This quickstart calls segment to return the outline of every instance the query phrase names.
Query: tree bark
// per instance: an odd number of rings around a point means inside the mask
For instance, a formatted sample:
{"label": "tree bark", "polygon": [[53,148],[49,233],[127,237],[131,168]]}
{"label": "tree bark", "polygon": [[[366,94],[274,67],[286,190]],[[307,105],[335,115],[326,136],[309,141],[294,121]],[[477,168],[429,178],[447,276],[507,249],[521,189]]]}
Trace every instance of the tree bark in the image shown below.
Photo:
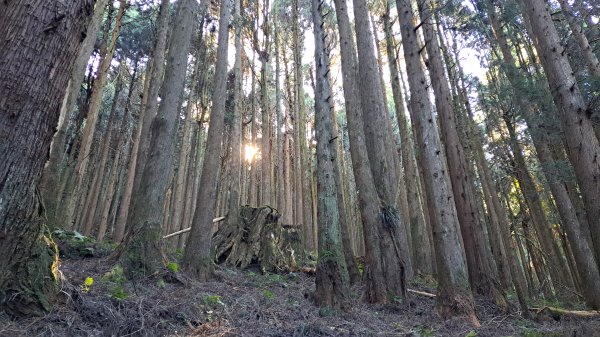
{"label": "tree bark", "polygon": [[61,108],[61,116],[59,120],[57,131],[53,138],[50,150],[50,158],[44,170],[40,184],[40,190],[44,199],[49,226],[61,226],[64,220],[60,218],[59,205],[62,195],[62,190],[59,186],[64,167],[65,159],[65,151],[67,136],[67,131],[72,113],[74,107],[84,78],[84,74],[94,46],[108,0],[96,1],[94,9],[94,14],[90,23],[83,43],[75,62],[68,84]]}
{"label": "tree bark", "polygon": [[217,63],[215,69],[215,80],[213,96],[213,107],[211,112],[204,161],[200,183],[201,189],[198,196],[192,227],[182,259],[182,268],[194,278],[205,281],[212,277],[214,268],[211,252],[211,239],[213,231],[214,204],[217,190],[217,178],[224,131],[224,119],[226,96],[227,68],[228,40],[228,28],[230,13],[230,0],[223,0],[221,4],[220,13],[217,58]]}
{"label": "tree bark", "polygon": [[[366,260],[365,265],[364,277],[366,284],[365,300],[369,302],[389,303],[393,296],[405,296],[406,289],[403,267],[397,255],[390,259],[384,253],[385,248],[394,250],[394,247],[386,246],[390,239],[390,230],[383,219],[387,210],[379,199],[370,166],[364,131],[360,93],[358,89],[358,83],[357,60],[348,13],[348,9],[345,0],[336,0],[335,4],[340,38],[344,97],[348,123],[348,131],[353,171],[357,188],[359,205],[363,227]],[[388,237],[384,243],[382,236]]]}
{"label": "tree bark", "polygon": [[147,155],[149,139],[150,139],[150,126],[156,114],[158,101],[158,92],[161,86],[163,76],[166,47],[166,40],[169,22],[169,14],[170,0],[162,0],[157,21],[157,38],[154,46],[152,60],[149,67],[147,67],[145,76],[149,86],[144,85],[146,94],[142,99],[142,105],[140,109],[138,130],[137,130],[134,141],[134,146],[131,152],[128,170],[127,181],[121,202],[121,206],[117,220],[116,229],[114,238],[115,242],[121,242],[124,235],[128,214],[130,209],[134,186],[139,185],[139,179],[141,178]]}
{"label": "tree bark", "polygon": [[235,0],[235,12],[233,21],[235,24],[235,47],[236,51],[234,67],[234,106],[232,122],[231,143],[231,181],[228,217],[227,220],[229,226],[237,227],[239,220],[240,208],[241,170],[242,148],[241,144],[242,112],[243,95],[242,86],[242,78],[243,74],[242,67],[242,55],[243,51],[242,40],[242,33],[241,0]]}
{"label": "tree bark", "polygon": [[340,184],[338,162],[335,149],[336,143],[333,137],[333,120],[331,110],[331,90],[328,75],[329,69],[322,13],[323,2],[319,0],[312,0],[312,12],[315,47],[316,86],[315,95],[315,124],[317,147],[317,187],[318,191],[317,222],[319,226],[319,257],[317,266],[315,300],[319,306],[345,310],[349,308],[350,282],[345,260],[342,239],[341,217],[339,205],[343,203],[342,196],[338,193]]}
{"label": "tree bark", "polygon": [[564,227],[567,232],[580,273],[579,273],[585,283],[584,291],[585,299],[590,307],[597,308],[600,304],[600,276],[593,252],[582,232],[575,208],[572,203],[564,184],[560,180],[550,167],[554,161],[543,125],[538,122],[539,118],[535,116],[531,102],[523,93],[527,92],[523,86],[512,55],[505,37],[496,16],[492,13],[492,25],[504,61],[505,71],[513,89],[513,93],[519,105],[519,109],[526,121],[539,159],[557,206]]}
{"label": "tree bark", "polygon": [[427,82],[421,63],[420,48],[415,29],[413,13],[409,1],[405,0],[396,0],[399,15],[408,80],[411,92],[410,112],[416,135],[417,145],[421,149],[420,156],[421,169],[423,176],[432,227],[434,247],[436,258],[439,292],[437,300],[438,309],[443,317],[447,317],[462,314],[469,316],[475,326],[479,324],[474,312],[473,301],[469,284],[467,267],[461,240],[458,230],[458,221],[450,178],[445,164],[446,160],[437,128],[436,121],[427,91]]}
{"label": "tree bark", "polygon": [[467,160],[463,144],[466,140],[461,141],[459,134],[455,111],[449,86],[445,74],[440,48],[434,28],[433,18],[433,1],[427,0],[419,5],[420,16],[423,21],[425,44],[428,53],[429,71],[435,96],[435,103],[441,129],[441,133],[447,158],[449,174],[460,228],[464,246],[471,287],[474,292],[488,297],[505,310],[509,308],[497,282],[493,279],[492,271],[484,244],[483,226],[475,201],[475,192],[473,178],[470,174],[471,169]]}
{"label": "tree bark", "polygon": [[600,159],[600,143],[594,132],[591,109],[585,104],[582,96],[560,38],[544,1],[540,0],[524,0],[524,17],[531,25],[532,31],[537,42],[535,46],[541,58],[541,62],[548,79],[549,86],[564,130],[564,139],[567,149],[569,159],[575,170],[576,176],[586,208],[597,262],[600,258]]}
{"label": "tree bark", "polygon": [[197,3],[193,0],[181,0],[178,4],[175,24],[171,38],[164,81],[161,87],[161,103],[159,109],[150,126],[150,135],[148,158],[145,164],[139,181],[139,185],[134,187],[131,203],[131,209],[128,215],[126,236],[122,243],[120,249],[123,253],[120,257],[125,272],[131,276],[151,274],[163,266],[163,258],[161,232],[162,212],[165,195],[171,184],[173,171],[173,159],[181,99],[181,95],[184,88],[188,54],[193,28],[194,11]]}
{"label": "tree bark", "polygon": [[52,298],[58,289],[56,283],[57,253],[55,244],[44,232],[43,208],[37,188],[49,152],[52,139],[59,118],[61,102],[81,45],[94,11],[94,2],[90,0],[79,0],[68,3],[31,1],[5,2],[0,3],[0,64],[0,90],[3,94],[0,100],[0,158],[0,178],[0,271],[0,308],[12,315],[40,315],[50,310]]}

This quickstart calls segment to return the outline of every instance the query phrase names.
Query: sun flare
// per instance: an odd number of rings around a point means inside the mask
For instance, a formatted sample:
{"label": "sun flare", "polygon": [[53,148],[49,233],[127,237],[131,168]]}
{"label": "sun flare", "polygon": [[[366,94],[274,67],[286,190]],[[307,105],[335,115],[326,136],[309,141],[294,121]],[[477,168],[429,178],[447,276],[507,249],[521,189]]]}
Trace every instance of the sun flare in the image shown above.
{"label": "sun flare", "polygon": [[259,149],[249,144],[247,144],[245,145],[244,156],[246,160],[246,161],[251,162],[256,155]]}

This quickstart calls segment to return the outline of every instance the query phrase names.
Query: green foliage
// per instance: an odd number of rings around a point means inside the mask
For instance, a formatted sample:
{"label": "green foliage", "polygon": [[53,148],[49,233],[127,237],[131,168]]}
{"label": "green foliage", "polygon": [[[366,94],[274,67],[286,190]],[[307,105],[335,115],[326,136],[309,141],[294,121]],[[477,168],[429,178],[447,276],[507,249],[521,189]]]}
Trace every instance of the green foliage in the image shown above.
{"label": "green foliage", "polygon": [[354,258],[359,272],[362,276],[364,274],[365,266],[365,262],[363,258],[360,257],[356,257]]}
{"label": "green foliage", "polygon": [[178,248],[179,249],[176,249],[175,253],[177,260],[181,260],[183,257],[183,250]]}
{"label": "green foliage", "polygon": [[158,280],[156,285],[161,289],[163,289],[167,286],[166,285],[165,281],[162,278]]}
{"label": "green foliage", "polygon": [[466,337],[474,337],[478,336],[477,332],[474,330],[472,330],[468,332],[465,336]]}
{"label": "green foliage", "polygon": [[336,314],[336,310],[330,307],[322,307],[320,308],[318,313],[320,317],[328,317],[335,316]]}
{"label": "green foliage", "polygon": [[266,289],[264,290],[263,291],[263,297],[268,300],[271,300],[275,298],[277,296],[273,292],[267,289]]}
{"label": "green foliage", "polygon": [[117,265],[110,271],[105,274],[102,278],[102,282],[107,282],[112,284],[112,287],[110,289],[110,296],[114,298],[122,300],[128,298],[129,296],[124,289],[124,285],[127,280],[124,274],[122,267]]}
{"label": "green foliage", "polygon": [[398,295],[394,296],[393,295],[391,299],[393,303],[402,304],[403,302],[403,298],[401,296],[397,296]]}
{"label": "green foliage", "polygon": [[121,300],[127,299],[129,296],[130,295],[125,292],[123,285],[117,284],[119,285],[116,285],[110,289],[110,293],[111,297]]}
{"label": "green foliage", "polygon": [[175,273],[177,273],[179,269],[179,267],[177,263],[175,262],[169,262],[166,267],[167,267],[167,269]]}
{"label": "green foliage", "polygon": [[124,284],[126,281],[126,277],[124,276],[123,269],[122,267],[118,265],[114,267],[102,277],[102,281],[107,282],[111,282],[119,284]]}
{"label": "green foliage", "polygon": [[206,306],[212,308],[216,308],[221,307],[226,305],[221,301],[221,297],[218,295],[211,295],[207,294],[203,296],[203,301]]}
{"label": "green foliage", "polygon": [[94,283],[94,279],[91,277],[86,277],[86,279],[84,281],[83,288],[83,292],[88,292],[93,284]]}

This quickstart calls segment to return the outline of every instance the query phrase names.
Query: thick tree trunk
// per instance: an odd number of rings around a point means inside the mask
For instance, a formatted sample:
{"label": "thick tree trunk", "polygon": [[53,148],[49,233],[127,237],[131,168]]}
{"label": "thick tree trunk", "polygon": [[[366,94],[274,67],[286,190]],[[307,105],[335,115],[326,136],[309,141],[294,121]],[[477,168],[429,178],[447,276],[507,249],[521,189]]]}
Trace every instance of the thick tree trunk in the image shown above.
{"label": "thick tree trunk", "polygon": [[387,121],[389,117],[384,106],[380,80],[378,75],[377,64],[372,45],[373,35],[368,19],[368,12],[365,0],[354,0],[354,10],[358,51],[358,68],[363,122],[366,145],[369,152],[369,162],[376,189],[379,196],[388,228],[380,228],[379,233],[382,258],[386,266],[386,275],[395,275],[396,281],[386,280],[387,285],[394,285],[399,287],[390,289],[390,293],[400,296],[405,296],[404,286],[405,278],[411,275],[411,257],[406,229],[396,206],[397,184],[396,160],[389,156],[389,151],[396,151],[389,138]]}
{"label": "thick tree trunk", "polygon": [[0,294],[0,308],[13,315],[40,315],[49,310],[52,298],[57,290],[55,269],[58,257],[55,244],[44,233],[43,208],[37,188],[59,117],[61,102],[82,42],[93,14],[95,4],[90,0],[79,0],[68,3],[31,1],[5,2],[0,3],[0,64],[0,90],[2,97],[0,107],[0,133],[3,139],[0,143],[0,175],[2,179],[0,186]]}
{"label": "thick tree trunk", "polygon": [[430,213],[437,267],[437,277],[439,285],[438,308],[443,318],[459,314],[464,314],[470,317],[474,324],[478,325],[474,310],[465,257],[459,232],[457,216],[450,178],[445,165],[446,159],[439,136],[436,121],[427,91],[425,74],[421,64],[420,52],[421,48],[416,35],[413,14],[409,0],[396,0],[399,15],[405,59],[411,93],[410,111],[419,148],[422,149],[420,156],[421,169]]}
{"label": "thick tree trunk", "polygon": [[396,169],[397,157],[395,146],[392,142],[393,138],[389,136],[389,115],[385,106],[376,58],[372,47],[373,35],[368,18],[368,12],[365,0],[354,0],[354,8],[358,53],[358,67],[363,121],[366,145],[369,152],[370,166],[380,200],[386,210],[393,214],[397,221],[386,235],[381,234],[381,238],[384,242],[383,246],[388,247],[383,253],[387,262],[395,266],[388,266],[389,271],[398,275],[401,269],[408,278],[412,275],[412,269],[410,247],[406,229],[407,224],[402,222],[402,218],[396,205],[398,173]]}
{"label": "thick tree trunk", "polygon": [[[353,170],[357,189],[361,191],[358,195],[359,206],[362,220],[366,255],[365,270],[363,276],[366,282],[366,290],[365,299],[369,302],[375,302],[386,303],[392,300],[392,296],[404,296],[406,289],[403,266],[397,255],[391,260],[383,253],[383,249],[395,247],[385,246],[389,241],[391,233],[387,222],[384,221],[384,215],[388,215],[387,208],[383,207],[376,190],[373,176],[371,171],[365,138],[360,95],[358,84],[357,60],[348,13],[348,9],[345,0],[336,0],[335,4],[340,38],[343,82],[345,105],[347,113],[349,139]],[[382,236],[387,237],[387,242],[383,242]]]}
{"label": "thick tree trunk", "polygon": [[180,0],[178,4],[175,24],[171,38],[164,81],[161,87],[161,103],[159,109],[150,126],[151,137],[149,143],[148,158],[144,166],[138,185],[134,187],[131,203],[131,208],[127,220],[127,232],[120,249],[123,253],[120,258],[126,273],[131,275],[152,273],[162,266],[163,260],[161,237],[162,210],[166,191],[171,185],[173,169],[173,157],[181,102],[180,98],[184,88],[188,54],[193,28],[193,12],[197,2],[193,0]]}
{"label": "thick tree trunk", "polygon": [[228,29],[230,13],[230,0],[223,0],[221,4],[220,13],[217,58],[217,63],[215,69],[215,76],[212,111],[211,111],[204,162],[200,182],[201,189],[198,196],[192,227],[182,259],[182,268],[194,278],[205,281],[212,277],[214,268],[211,256],[211,239],[213,231],[214,204],[217,190],[217,178],[224,131],[224,120],[226,96],[227,68],[228,40]]}
{"label": "thick tree trunk", "polygon": [[62,190],[59,186],[64,167],[65,159],[65,151],[67,136],[67,131],[72,113],[84,78],[84,74],[94,46],[108,0],[96,1],[94,9],[94,13],[80,51],[75,61],[61,108],[61,117],[59,120],[57,131],[54,136],[50,150],[50,158],[45,168],[40,185],[40,190],[44,199],[46,214],[50,226],[64,226],[63,220],[59,214],[59,204],[62,197]]}

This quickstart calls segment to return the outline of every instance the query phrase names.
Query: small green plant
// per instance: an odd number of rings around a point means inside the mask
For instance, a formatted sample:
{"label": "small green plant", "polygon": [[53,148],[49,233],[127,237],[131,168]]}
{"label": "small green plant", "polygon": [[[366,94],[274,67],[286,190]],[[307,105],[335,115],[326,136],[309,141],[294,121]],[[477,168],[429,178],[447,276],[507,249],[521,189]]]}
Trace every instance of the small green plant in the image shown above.
{"label": "small green plant", "polygon": [[392,302],[398,304],[402,304],[403,302],[403,298],[400,296],[393,296],[392,298]]}
{"label": "small green plant", "polygon": [[117,285],[113,287],[112,287],[110,291],[111,298],[112,297],[121,300],[127,299],[129,296],[130,295],[126,293],[122,285]]}
{"label": "small green plant", "polygon": [[466,337],[476,337],[478,335],[476,331],[474,330],[472,330],[468,332],[465,336]]}
{"label": "small green plant", "polygon": [[276,296],[273,292],[267,289],[266,289],[264,290],[263,291],[263,295],[265,299],[270,300],[274,299]]}
{"label": "small green plant", "polygon": [[334,309],[330,307],[322,307],[320,308],[318,313],[320,317],[326,317],[335,316],[336,312],[335,309]]}
{"label": "small green plant", "polygon": [[221,306],[224,306],[224,304],[221,300],[221,297],[218,295],[208,295],[208,294],[203,297],[203,301],[205,305],[209,307],[214,308]]}
{"label": "small green plant", "polygon": [[86,279],[84,281],[83,288],[83,292],[88,292],[93,284],[94,283],[94,279],[91,277],[86,277]]}
{"label": "small green plant", "polygon": [[121,285],[126,282],[126,278],[124,275],[123,269],[122,267],[117,265],[103,276],[101,281],[107,282],[111,282],[116,283]]}
{"label": "small green plant", "polygon": [[176,248],[175,254],[178,260],[181,260],[183,257],[183,250],[178,248],[177,250]]}
{"label": "small green plant", "polygon": [[165,281],[162,278],[158,280],[156,285],[157,285],[158,288],[163,289],[167,286],[166,285]]}
{"label": "small green plant", "polygon": [[175,262],[169,262],[166,267],[167,267],[167,269],[175,273],[177,273],[179,269],[179,267],[177,263]]}
{"label": "small green plant", "polygon": [[127,280],[123,272],[123,268],[120,266],[115,266],[112,270],[108,272],[102,277],[102,281],[111,283],[114,285],[110,289],[110,296],[114,298],[122,300],[126,299],[130,296],[125,292],[124,285]]}

